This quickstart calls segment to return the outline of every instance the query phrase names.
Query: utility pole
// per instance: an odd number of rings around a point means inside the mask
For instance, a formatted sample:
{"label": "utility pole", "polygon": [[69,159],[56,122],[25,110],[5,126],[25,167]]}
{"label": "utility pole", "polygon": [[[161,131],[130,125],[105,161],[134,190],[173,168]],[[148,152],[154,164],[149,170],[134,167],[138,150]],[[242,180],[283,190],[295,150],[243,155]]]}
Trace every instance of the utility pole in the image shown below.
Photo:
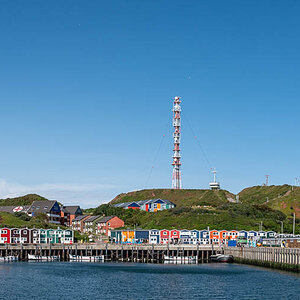
{"label": "utility pole", "polygon": [[263,221],[261,221],[259,225],[259,231],[262,231],[263,223]]}
{"label": "utility pole", "polygon": [[283,234],[283,221],[279,221],[281,222],[281,234]]}
{"label": "utility pole", "polygon": [[295,213],[294,211],[293,222],[293,236],[295,236],[295,222],[296,216],[295,218]]}
{"label": "utility pole", "polygon": [[265,185],[268,186],[269,180],[270,175],[265,175],[266,179],[266,181]]}

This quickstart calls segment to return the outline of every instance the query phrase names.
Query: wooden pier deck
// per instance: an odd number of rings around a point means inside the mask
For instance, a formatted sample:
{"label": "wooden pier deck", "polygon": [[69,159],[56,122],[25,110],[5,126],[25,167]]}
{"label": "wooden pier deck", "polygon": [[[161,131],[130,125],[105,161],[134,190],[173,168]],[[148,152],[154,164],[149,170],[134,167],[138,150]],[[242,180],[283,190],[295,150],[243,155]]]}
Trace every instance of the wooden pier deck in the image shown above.
{"label": "wooden pier deck", "polygon": [[123,244],[111,244],[74,244],[70,245],[58,244],[5,244],[0,245],[0,256],[18,255],[19,260],[27,260],[28,254],[44,256],[60,256],[60,261],[69,261],[69,255],[84,256],[104,256],[105,261],[118,261],[133,262],[156,263],[164,263],[164,256],[181,257],[196,257],[196,263],[202,263],[209,262],[209,258],[212,254],[221,253],[233,255],[235,262],[238,262],[282,269],[292,269],[300,272],[300,249],[286,248],[277,248],[265,247],[261,248],[233,247],[221,247],[209,245],[155,245],[143,244],[137,245]]}
{"label": "wooden pier deck", "polygon": [[18,255],[19,260],[27,260],[28,254],[31,254],[43,256],[57,256],[59,255],[62,261],[66,261],[69,259],[69,255],[88,256],[99,256],[104,255],[105,261],[147,262],[158,263],[164,262],[164,256],[183,257],[195,256],[198,263],[204,262],[208,262],[210,255],[223,251],[218,247],[209,245],[205,246],[195,245],[154,245],[144,244],[140,245],[100,244],[74,244],[70,245],[58,244],[7,244],[5,245],[0,245],[0,256]]}

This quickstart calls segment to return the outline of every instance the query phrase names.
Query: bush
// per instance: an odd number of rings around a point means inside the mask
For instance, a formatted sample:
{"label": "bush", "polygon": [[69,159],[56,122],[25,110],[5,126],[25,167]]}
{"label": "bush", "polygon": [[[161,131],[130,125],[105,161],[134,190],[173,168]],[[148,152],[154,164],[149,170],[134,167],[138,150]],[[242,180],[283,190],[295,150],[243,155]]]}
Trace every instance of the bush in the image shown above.
{"label": "bush", "polygon": [[15,212],[14,215],[20,219],[24,221],[30,221],[31,219],[32,218],[25,213],[21,212]]}

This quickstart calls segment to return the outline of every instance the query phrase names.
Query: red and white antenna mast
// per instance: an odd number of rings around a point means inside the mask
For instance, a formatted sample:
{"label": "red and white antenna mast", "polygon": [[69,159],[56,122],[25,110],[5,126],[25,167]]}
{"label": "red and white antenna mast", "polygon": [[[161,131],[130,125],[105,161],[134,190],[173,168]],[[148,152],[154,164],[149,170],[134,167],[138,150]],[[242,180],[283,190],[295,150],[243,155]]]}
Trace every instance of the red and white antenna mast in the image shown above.
{"label": "red and white antenna mast", "polygon": [[180,97],[176,97],[174,98],[173,109],[173,121],[174,131],[173,135],[174,141],[173,158],[172,167],[173,165],[172,184],[172,188],[175,189],[181,189],[181,173],[180,169],[181,165],[180,158],[181,158],[180,153],[180,144],[181,116],[181,108],[180,104],[181,102]]}

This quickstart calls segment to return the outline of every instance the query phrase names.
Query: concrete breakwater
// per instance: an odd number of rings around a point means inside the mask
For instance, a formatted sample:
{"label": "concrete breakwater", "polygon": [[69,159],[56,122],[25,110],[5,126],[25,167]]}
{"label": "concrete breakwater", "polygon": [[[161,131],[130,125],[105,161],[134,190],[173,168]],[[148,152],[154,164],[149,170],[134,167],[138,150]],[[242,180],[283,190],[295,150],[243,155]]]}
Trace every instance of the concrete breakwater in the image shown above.
{"label": "concrete breakwater", "polygon": [[246,248],[243,247],[239,248],[224,248],[224,254],[233,255],[235,262],[239,263],[248,264],[278,269],[291,271],[300,272],[300,249],[292,248],[274,248],[270,247],[262,248]]}
{"label": "concrete breakwater", "polygon": [[209,257],[213,254],[220,253],[222,250],[218,247],[214,247],[210,245],[205,246],[193,245],[131,245],[109,244],[75,244],[71,245],[57,244],[56,245],[50,244],[28,244],[24,245],[20,244],[16,245],[10,244],[0,245],[0,256],[18,256],[20,260],[27,260],[28,254],[43,256],[60,256],[60,260],[65,261],[69,261],[69,255],[84,256],[104,256],[104,261],[117,261],[155,263],[163,263],[165,259],[165,256],[179,257],[195,257],[197,263],[209,262]]}

